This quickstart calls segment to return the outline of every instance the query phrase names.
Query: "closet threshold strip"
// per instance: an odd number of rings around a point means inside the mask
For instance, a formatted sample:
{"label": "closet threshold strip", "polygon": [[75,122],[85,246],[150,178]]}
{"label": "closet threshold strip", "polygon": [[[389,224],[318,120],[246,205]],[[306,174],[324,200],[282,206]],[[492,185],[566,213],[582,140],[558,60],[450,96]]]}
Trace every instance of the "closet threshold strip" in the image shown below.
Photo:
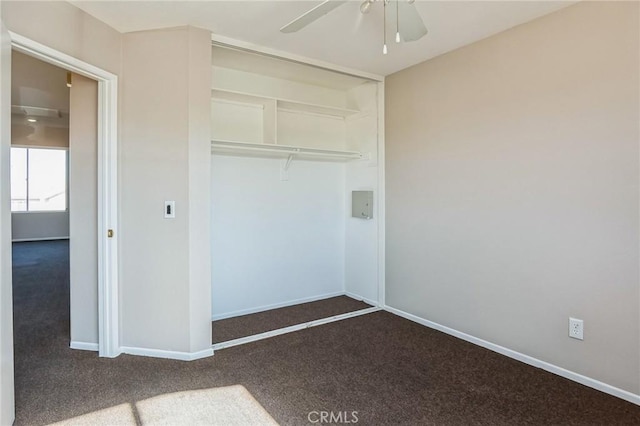
{"label": "closet threshold strip", "polygon": [[379,307],[373,307],[324,318],[269,331],[253,335],[218,343],[211,345],[214,351],[257,341],[297,331],[342,320],[351,318],[376,312],[382,309]]}

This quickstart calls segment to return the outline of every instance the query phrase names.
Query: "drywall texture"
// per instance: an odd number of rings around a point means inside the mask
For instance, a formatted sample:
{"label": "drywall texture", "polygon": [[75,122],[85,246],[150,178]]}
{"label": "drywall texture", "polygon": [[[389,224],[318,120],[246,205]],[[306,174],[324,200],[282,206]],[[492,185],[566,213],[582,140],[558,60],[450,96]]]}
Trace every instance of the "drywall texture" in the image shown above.
{"label": "drywall texture", "polygon": [[11,47],[8,33],[3,22],[4,15],[0,9],[0,201],[0,255],[0,425],[11,425],[15,417],[14,402],[13,336],[12,289],[11,255],[10,178],[10,130],[11,110],[10,105],[11,71]]}
{"label": "drywall texture", "polygon": [[37,123],[33,123],[26,124],[26,117],[14,115],[12,115],[11,138],[12,144],[16,146],[27,147],[68,147],[69,134],[68,123],[68,114],[64,119],[66,123],[65,127],[56,127],[48,126],[42,119]]}
{"label": "drywall texture", "polygon": [[121,60],[121,34],[106,24],[65,1],[1,1],[0,6],[3,10],[3,20],[9,30],[108,71],[119,75]]}
{"label": "drywall texture", "polygon": [[67,71],[54,65],[42,61],[13,50],[12,55],[12,65],[11,99],[12,105],[55,109],[62,113],[68,113],[70,96],[67,84]]}
{"label": "drywall texture", "polygon": [[[379,188],[377,182],[379,168],[363,163],[354,162],[346,165],[345,178],[345,190],[343,190],[343,197],[345,201],[345,210],[343,214],[343,221],[345,229],[344,265],[345,291],[357,299],[363,299],[372,303],[379,302],[378,287],[378,227],[380,218],[378,205],[380,198]],[[373,191],[373,219],[351,218],[352,206],[352,191],[363,191]]]}
{"label": "drywall texture", "polygon": [[11,230],[11,235],[12,241],[25,241],[49,239],[61,239],[69,237],[69,211],[55,211],[53,212],[26,212],[12,213]]}
{"label": "drywall texture", "polygon": [[[639,2],[583,2],[390,76],[386,79],[387,304],[399,309],[598,380],[636,394],[640,393],[638,221],[639,189]],[[584,319],[585,341],[568,338],[568,316]]]}
{"label": "drywall texture", "polygon": [[70,271],[70,313],[71,325],[70,336],[72,342],[98,343],[98,280],[97,203],[97,171],[98,85],[96,81],[74,74],[70,92],[69,189],[69,210],[70,236],[69,249]]}
{"label": "drywall texture", "polygon": [[[378,124],[381,115],[378,100],[378,83],[367,83],[351,89],[349,95],[351,105],[356,107],[361,113],[348,118],[346,131],[347,149],[355,150],[365,153],[370,160],[349,162],[345,166],[345,236],[344,263],[345,289],[347,293],[359,299],[364,299],[372,303],[382,302],[379,292],[379,243],[380,221],[385,219],[381,216],[380,202],[381,194],[378,183],[379,167],[379,140]],[[373,219],[351,218],[352,204],[352,193],[355,189],[373,191]]]}
{"label": "drywall texture", "polygon": [[345,248],[345,165],[341,163],[302,161],[295,160],[290,165],[288,181],[280,181],[281,159],[250,158],[213,155],[211,159],[212,223],[211,243],[212,249],[212,312],[215,318],[265,309],[273,305],[291,304],[296,301],[344,292]]}
{"label": "drywall texture", "polygon": [[194,352],[208,347],[211,343],[211,305],[209,301],[211,297],[211,227],[210,209],[211,203],[209,178],[211,174],[210,154],[211,150],[211,93],[209,89],[211,85],[211,32],[190,28],[187,32],[189,53],[188,72],[188,97],[189,105],[188,128],[188,181],[189,201],[188,205],[189,223],[189,321],[190,351]]}
{"label": "drywall texture", "polygon": [[[210,107],[210,33],[192,28],[176,28],[163,30],[132,33],[123,35],[123,68],[121,110],[122,114],[120,180],[127,183],[121,187],[120,232],[122,346],[185,352],[199,351],[210,347],[210,258],[208,250],[209,150],[208,120]],[[163,219],[164,200],[175,200],[175,219]],[[194,252],[199,246],[204,250],[204,256]]]}

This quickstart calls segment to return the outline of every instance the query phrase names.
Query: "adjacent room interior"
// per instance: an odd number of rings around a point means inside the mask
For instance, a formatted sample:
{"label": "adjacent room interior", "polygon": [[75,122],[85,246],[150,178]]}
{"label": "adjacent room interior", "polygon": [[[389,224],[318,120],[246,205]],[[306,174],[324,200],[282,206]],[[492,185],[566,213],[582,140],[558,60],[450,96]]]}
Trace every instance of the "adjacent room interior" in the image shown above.
{"label": "adjacent room interior", "polygon": [[0,208],[0,424],[343,424],[634,424],[640,414],[640,2],[566,1],[535,2],[353,1],[304,2],[2,2]]}
{"label": "adjacent room interior", "polygon": [[11,162],[11,190],[12,242],[69,239],[68,180],[67,168],[69,144],[69,91],[66,71],[15,51],[12,55]]}

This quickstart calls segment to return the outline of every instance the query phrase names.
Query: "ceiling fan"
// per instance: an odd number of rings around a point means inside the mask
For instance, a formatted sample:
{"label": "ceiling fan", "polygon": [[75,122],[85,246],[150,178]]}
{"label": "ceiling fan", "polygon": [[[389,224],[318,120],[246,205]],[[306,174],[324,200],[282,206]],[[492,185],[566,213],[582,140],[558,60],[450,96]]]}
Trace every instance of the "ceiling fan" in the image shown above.
{"label": "ceiling fan", "polygon": [[[415,0],[364,0],[359,7],[362,14],[367,14],[371,9],[375,3],[382,3],[384,11],[383,26],[384,37],[383,54],[387,53],[386,35],[387,7],[391,7],[395,6],[396,30],[395,42],[398,43],[402,40],[406,42],[414,41],[419,39],[426,35],[428,31],[423,21],[414,4]],[[279,29],[283,33],[292,33],[300,30],[348,1],[349,0],[326,0],[321,3]]]}

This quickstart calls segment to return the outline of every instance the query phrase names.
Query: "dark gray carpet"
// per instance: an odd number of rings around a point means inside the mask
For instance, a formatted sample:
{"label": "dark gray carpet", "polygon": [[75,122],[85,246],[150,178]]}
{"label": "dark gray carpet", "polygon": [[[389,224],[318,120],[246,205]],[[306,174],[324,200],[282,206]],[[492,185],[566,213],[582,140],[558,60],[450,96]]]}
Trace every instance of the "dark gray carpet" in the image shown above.
{"label": "dark gray carpet", "polygon": [[93,353],[68,349],[67,277],[64,272],[67,246],[63,243],[40,243],[36,244],[15,244],[16,344],[17,425],[42,425],[125,403],[132,403],[169,392],[243,385],[277,422],[288,425],[308,425],[307,413],[315,410],[356,411],[361,425],[596,425],[639,424],[639,407],[385,312],[371,314],[220,351],[214,357],[192,362],[184,362],[122,355],[115,359],[100,359]]}
{"label": "dark gray carpet", "polygon": [[222,320],[214,321],[212,325],[213,342],[217,343],[265,332],[294,325],[355,311],[370,308],[370,304],[344,296],[340,296],[302,304]]}
{"label": "dark gray carpet", "polygon": [[14,310],[14,342],[16,374],[20,378],[19,372],[32,367],[32,363],[46,360],[51,348],[69,346],[69,247],[68,240],[13,243],[13,288]]}

